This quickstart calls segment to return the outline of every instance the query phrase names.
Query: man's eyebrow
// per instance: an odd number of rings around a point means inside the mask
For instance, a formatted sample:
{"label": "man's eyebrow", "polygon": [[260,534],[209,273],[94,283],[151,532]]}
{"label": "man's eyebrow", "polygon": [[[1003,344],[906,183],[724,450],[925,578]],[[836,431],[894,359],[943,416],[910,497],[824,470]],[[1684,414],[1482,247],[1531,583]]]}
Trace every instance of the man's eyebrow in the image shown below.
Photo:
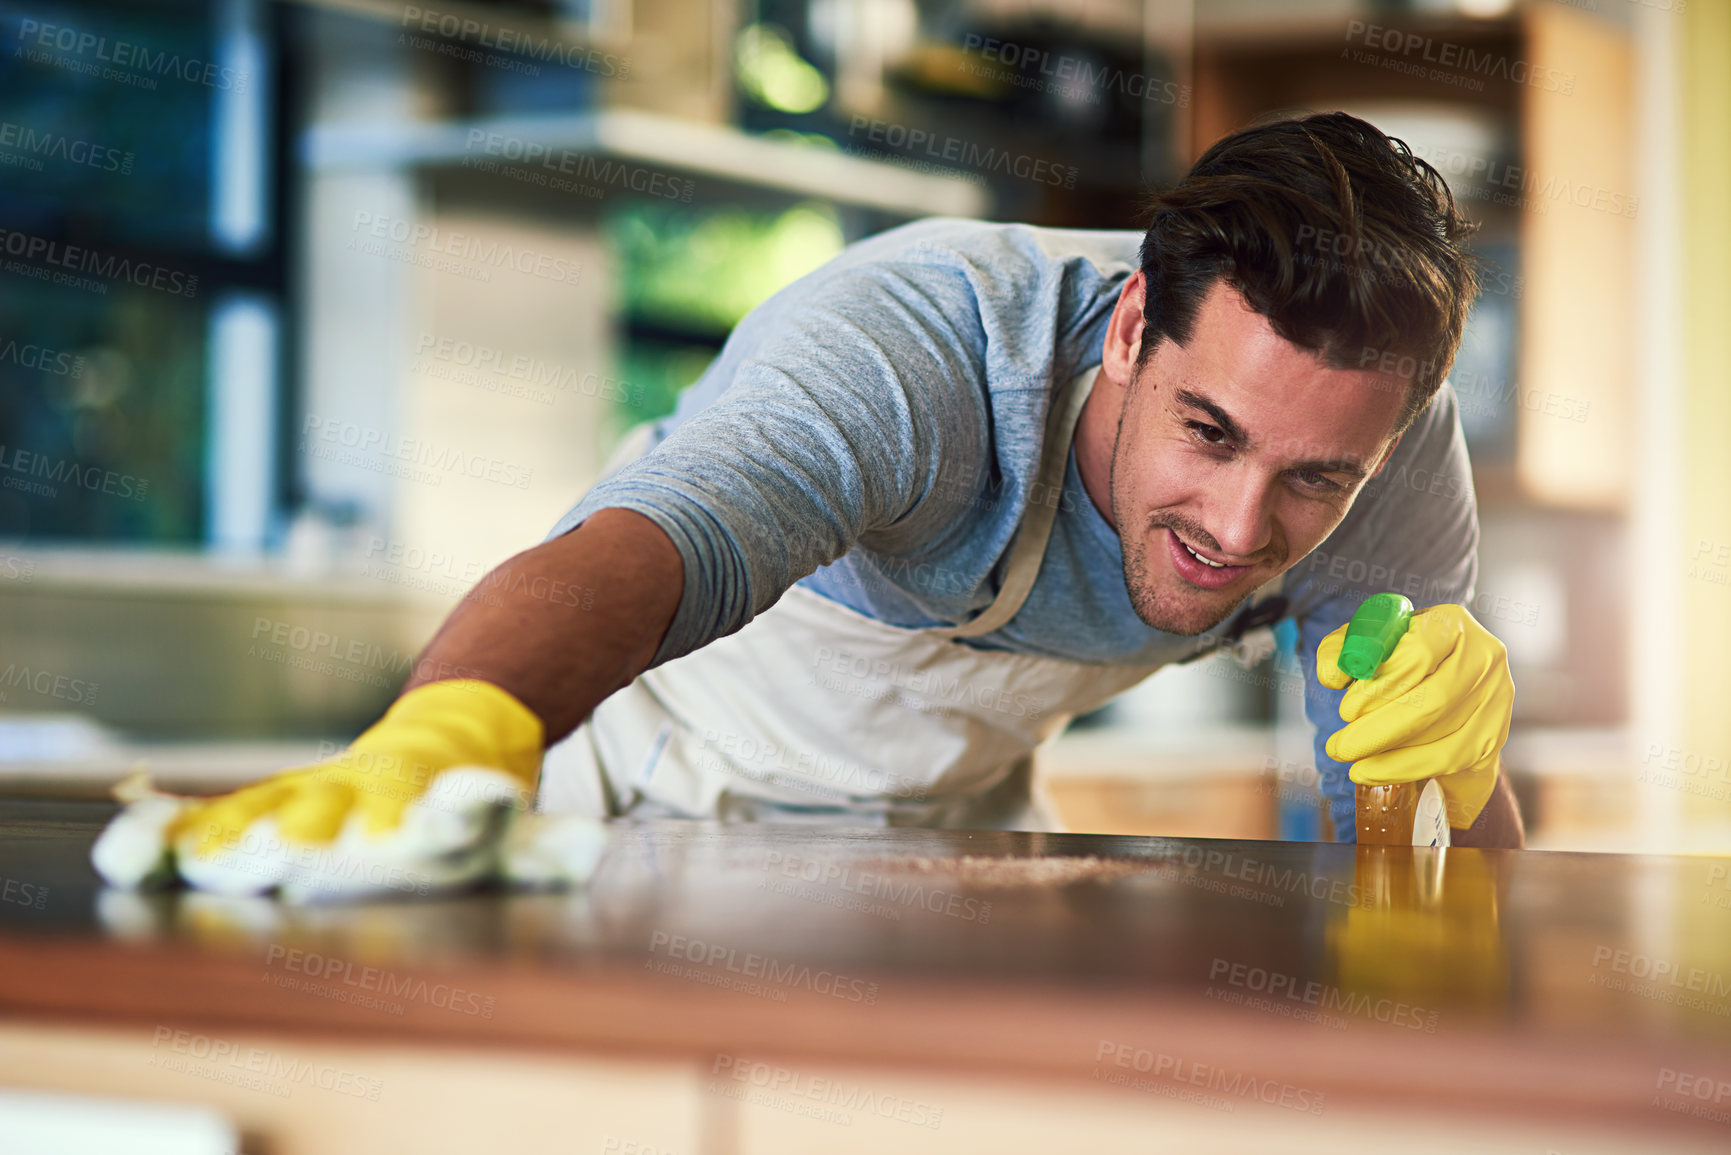
{"label": "man's eyebrow", "polygon": [[[1226,411],[1210,399],[1188,389],[1180,389],[1174,395],[1176,402],[1206,412],[1214,424],[1221,428],[1227,439],[1235,445],[1242,447],[1250,441],[1245,432]],[[1368,468],[1364,463],[1353,459],[1338,459],[1319,459],[1299,462],[1287,467],[1292,472],[1337,473],[1345,474],[1356,482],[1368,477]]]}

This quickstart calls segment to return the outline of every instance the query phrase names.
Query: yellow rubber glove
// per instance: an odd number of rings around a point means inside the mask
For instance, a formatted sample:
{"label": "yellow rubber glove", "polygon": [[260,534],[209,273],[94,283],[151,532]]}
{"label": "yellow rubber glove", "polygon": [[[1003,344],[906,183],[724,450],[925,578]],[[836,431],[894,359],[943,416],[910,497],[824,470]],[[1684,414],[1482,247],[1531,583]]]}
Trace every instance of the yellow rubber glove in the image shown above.
{"label": "yellow rubber glove", "polygon": [[1337,665],[1347,628],[1345,624],[1325,637],[1317,649],[1317,680],[1331,689],[1348,689],[1338,711],[1346,725],[1329,739],[1324,749],[1331,758],[1351,765],[1350,778],[1359,785],[1387,785],[1435,778],[1446,800],[1451,828],[1466,829],[1477,819],[1496,786],[1502,748],[1509,734],[1514,692],[1504,645],[1460,605],[1444,604],[1414,613],[1407,631],[1372,679],[1356,682]]}
{"label": "yellow rubber glove", "polygon": [[314,765],[285,771],[234,792],[189,806],[174,820],[171,837],[194,831],[198,836],[196,853],[203,858],[237,842],[252,823],[269,816],[284,839],[299,843],[324,846],[335,840],[353,814],[368,838],[383,838],[396,831],[410,802],[424,795],[438,774],[457,767],[481,767],[502,771],[523,786],[525,803],[535,787],[543,751],[543,725],[537,716],[507,691],[484,681],[451,679],[421,686],[401,696],[378,722],[362,734],[341,755]]}

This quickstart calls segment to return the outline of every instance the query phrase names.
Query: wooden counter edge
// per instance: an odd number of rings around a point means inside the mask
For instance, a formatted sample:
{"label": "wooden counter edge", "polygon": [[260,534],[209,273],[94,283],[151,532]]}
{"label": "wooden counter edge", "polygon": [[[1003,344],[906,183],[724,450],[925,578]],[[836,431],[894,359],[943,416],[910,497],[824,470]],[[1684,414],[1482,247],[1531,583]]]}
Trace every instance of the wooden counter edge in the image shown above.
{"label": "wooden counter edge", "polygon": [[[1648,1038],[1530,1037],[1479,1024],[1446,1024],[1433,1034],[1363,1020],[1335,1029],[1161,992],[942,981],[895,974],[851,976],[843,997],[821,993],[822,982],[776,987],[786,1000],[718,987],[611,959],[580,967],[518,965],[444,970],[394,965],[389,971],[401,1014],[362,1003],[375,996],[349,983],[308,990],[279,985],[283,970],[256,956],[181,947],[0,936],[0,1014],[38,1022],[340,1038],[350,1042],[431,1042],[452,1046],[574,1052],[710,1064],[721,1054],[1049,1082],[1093,1082],[1114,1074],[1151,1077],[1140,1065],[1152,1059],[1197,1081],[1207,1071],[1229,1082],[1240,1075],[1323,1094],[1327,1111],[1411,1109],[1537,1120],[1556,1118],[1644,1128],[1701,1130],[1702,1123],[1654,1109],[1655,1080],[1661,1067],[1731,1080],[1731,1055],[1703,1044],[1660,1045]],[[875,983],[875,1001],[854,997]]]}

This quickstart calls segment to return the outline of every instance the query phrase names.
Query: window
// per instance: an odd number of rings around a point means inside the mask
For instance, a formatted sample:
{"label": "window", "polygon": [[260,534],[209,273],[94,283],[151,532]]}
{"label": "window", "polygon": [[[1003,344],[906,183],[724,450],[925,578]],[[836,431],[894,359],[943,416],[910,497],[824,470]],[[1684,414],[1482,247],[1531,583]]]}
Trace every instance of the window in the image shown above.
{"label": "window", "polygon": [[0,535],[45,540],[259,547],[280,504],[274,433],[282,374],[283,223],[271,175],[281,167],[275,59],[277,10],[259,0],[159,0],[144,11],[130,4],[92,3],[0,7],[0,289]]}

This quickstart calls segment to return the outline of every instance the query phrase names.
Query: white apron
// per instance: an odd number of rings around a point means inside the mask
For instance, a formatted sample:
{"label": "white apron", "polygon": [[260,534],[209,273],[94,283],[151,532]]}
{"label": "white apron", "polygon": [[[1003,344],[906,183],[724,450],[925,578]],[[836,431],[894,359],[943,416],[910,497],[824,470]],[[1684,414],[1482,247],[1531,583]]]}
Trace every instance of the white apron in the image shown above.
{"label": "white apron", "polygon": [[[999,595],[982,613],[957,628],[903,628],[882,623],[798,585],[737,632],[657,667],[606,699],[571,736],[547,750],[538,805],[545,811],[578,811],[597,817],[672,817],[950,828],[1059,829],[1033,788],[1033,751],[1076,715],[1096,708],[1161,667],[1092,664],[973,648],[956,639],[986,635],[1014,617],[1034,584],[1057,512],[1056,503],[1030,503],[1018,528]],[[1053,402],[1035,492],[1058,492],[1062,486],[1077,420],[1098,367],[1075,377]],[[642,453],[646,437],[622,453]]]}

